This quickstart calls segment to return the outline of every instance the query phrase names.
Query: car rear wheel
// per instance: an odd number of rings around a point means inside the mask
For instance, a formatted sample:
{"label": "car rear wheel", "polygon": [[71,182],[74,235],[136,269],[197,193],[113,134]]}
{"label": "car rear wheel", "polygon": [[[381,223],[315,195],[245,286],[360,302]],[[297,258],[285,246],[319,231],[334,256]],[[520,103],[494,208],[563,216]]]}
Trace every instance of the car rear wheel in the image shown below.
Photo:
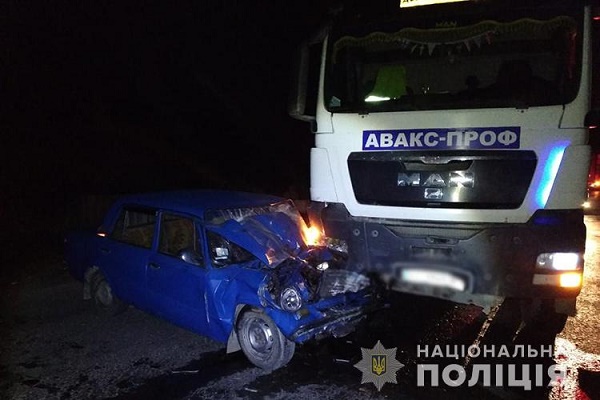
{"label": "car rear wheel", "polygon": [[116,315],[124,311],[127,306],[114,294],[112,289],[101,272],[97,272],[92,276],[91,283],[91,293],[95,308],[99,313],[109,315]]}
{"label": "car rear wheel", "polygon": [[295,343],[287,339],[281,332],[274,322],[265,314],[261,312],[252,311],[248,311],[242,314],[237,324],[237,334],[240,345],[245,355],[252,363],[260,368],[271,371],[285,366],[291,359],[295,350]]}

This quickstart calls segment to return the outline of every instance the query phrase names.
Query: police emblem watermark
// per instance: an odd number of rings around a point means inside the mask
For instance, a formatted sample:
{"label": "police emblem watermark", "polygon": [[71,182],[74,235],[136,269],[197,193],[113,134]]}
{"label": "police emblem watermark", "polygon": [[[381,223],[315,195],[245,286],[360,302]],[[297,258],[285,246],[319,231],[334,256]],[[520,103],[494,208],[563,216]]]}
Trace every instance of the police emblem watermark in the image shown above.
{"label": "police emblem watermark", "polygon": [[396,354],[397,348],[385,349],[379,340],[373,349],[361,348],[362,356],[361,361],[354,365],[358,369],[362,372],[361,384],[372,382],[379,392],[385,383],[397,384],[396,376],[396,372],[405,366],[395,358]]}
{"label": "police emblem watermark", "polygon": [[[473,345],[468,346],[462,345],[434,345],[431,350],[428,345],[417,345],[417,358],[422,359],[450,358],[458,360],[468,360],[470,366],[454,363],[447,365],[434,362],[417,363],[417,387],[437,387],[441,385],[452,387],[480,385],[484,387],[500,387],[523,388],[526,392],[538,387],[561,387],[567,376],[567,370],[565,365],[553,363],[554,350],[552,345],[529,345],[519,344],[511,346],[503,345]],[[545,359],[551,361],[547,363],[540,362]]]}

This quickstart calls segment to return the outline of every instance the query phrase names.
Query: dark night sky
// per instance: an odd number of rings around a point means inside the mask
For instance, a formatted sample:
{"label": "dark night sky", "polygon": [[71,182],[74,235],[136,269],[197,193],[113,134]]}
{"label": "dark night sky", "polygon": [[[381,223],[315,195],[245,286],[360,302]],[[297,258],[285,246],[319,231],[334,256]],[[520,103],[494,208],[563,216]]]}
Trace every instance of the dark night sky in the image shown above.
{"label": "dark night sky", "polygon": [[2,197],[1,211],[5,216],[21,204],[58,204],[84,193],[115,193],[185,187],[223,187],[279,194],[294,184],[308,196],[309,149],[314,139],[307,124],[291,119],[286,112],[291,62],[294,49],[318,24],[324,13],[326,2],[315,0],[289,0],[283,1],[233,0],[229,1],[146,2],[98,1],[70,2],[12,2],[2,14],[5,31],[0,36],[3,83],[0,121],[3,140]]}
{"label": "dark night sky", "polygon": [[299,189],[299,197],[308,198],[309,151],[314,139],[307,124],[290,118],[286,111],[292,55],[297,45],[318,26],[333,0],[296,0],[164,1],[142,2],[86,0],[82,1],[21,1],[4,2],[0,9],[0,132],[2,140],[0,147],[0,221],[6,226],[14,225],[25,231],[32,222],[57,223],[82,194],[112,195],[125,192],[197,187],[216,187],[282,194],[293,185]]}

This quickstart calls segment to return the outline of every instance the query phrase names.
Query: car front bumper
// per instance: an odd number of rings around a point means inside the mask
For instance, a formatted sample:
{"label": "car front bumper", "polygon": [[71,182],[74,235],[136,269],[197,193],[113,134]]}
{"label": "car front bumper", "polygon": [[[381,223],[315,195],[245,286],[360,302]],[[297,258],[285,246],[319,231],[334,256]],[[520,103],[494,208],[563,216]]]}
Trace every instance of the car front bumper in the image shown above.
{"label": "car front bumper", "polygon": [[287,338],[297,343],[303,343],[312,339],[318,340],[327,337],[342,337],[352,332],[356,327],[370,312],[374,311],[382,306],[371,289],[364,289],[358,292],[352,292],[321,299],[313,303],[306,305],[294,313],[277,310],[266,310]]}

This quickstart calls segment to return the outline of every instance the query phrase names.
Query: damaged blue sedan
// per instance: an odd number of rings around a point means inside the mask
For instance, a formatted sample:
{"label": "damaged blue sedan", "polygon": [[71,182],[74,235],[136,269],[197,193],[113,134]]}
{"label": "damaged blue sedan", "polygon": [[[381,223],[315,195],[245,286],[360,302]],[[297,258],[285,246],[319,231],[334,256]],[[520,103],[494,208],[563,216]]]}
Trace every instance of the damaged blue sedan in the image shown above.
{"label": "damaged blue sedan", "polygon": [[297,344],[329,336],[344,336],[352,331],[371,305],[371,286],[368,277],[344,269],[344,253],[322,244],[308,245],[304,220],[292,201],[274,196],[240,192],[218,191],[178,191],[124,196],[113,204],[99,229],[94,232],[72,232],[65,237],[65,260],[72,275],[83,283],[84,298],[92,300],[99,311],[115,315],[131,305],[197,333],[227,344],[227,352],[242,350],[254,365],[267,370],[274,370],[287,364],[293,356]]}

